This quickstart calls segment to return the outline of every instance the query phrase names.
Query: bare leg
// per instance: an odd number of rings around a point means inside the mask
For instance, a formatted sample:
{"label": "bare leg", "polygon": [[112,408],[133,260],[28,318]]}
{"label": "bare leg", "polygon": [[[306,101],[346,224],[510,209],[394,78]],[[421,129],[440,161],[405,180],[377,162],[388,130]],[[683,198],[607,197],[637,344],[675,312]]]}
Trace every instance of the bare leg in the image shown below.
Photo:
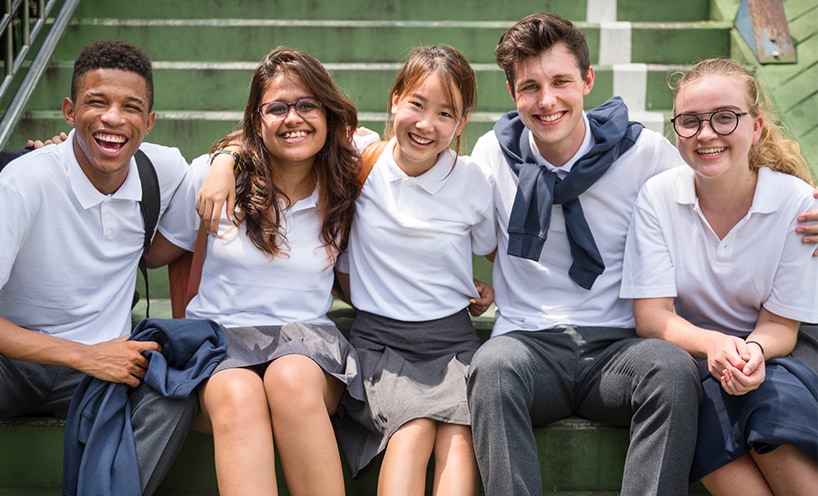
{"label": "bare leg", "polygon": [[715,496],[729,495],[754,496],[772,496],[773,493],[763,475],[749,454],[746,454],[702,478],[701,482],[710,493]]}
{"label": "bare leg", "polygon": [[478,478],[478,470],[473,447],[471,432],[469,426],[453,424],[438,423],[434,451],[435,458],[434,495],[473,496],[477,493],[476,482]]}
{"label": "bare leg", "polygon": [[408,496],[423,495],[425,491],[425,486],[427,466],[435,444],[437,422],[424,418],[411,420],[402,425],[389,440],[381,467],[378,482],[378,496]]}
{"label": "bare leg", "polygon": [[310,358],[300,355],[289,355],[277,359],[269,365],[264,375],[264,384],[273,421],[273,429],[288,489],[293,496],[306,495],[344,495],[344,482],[339,451],[329,416],[335,412],[344,390],[342,383],[328,375]]}
{"label": "bare leg", "polygon": [[751,452],[752,457],[775,494],[782,496],[814,496],[818,485],[818,461],[794,446],[785,444],[780,446],[771,452],[761,455]]}
{"label": "bare leg", "polygon": [[263,383],[258,374],[248,369],[235,368],[217,372],[201,388],[200,398],[204,418],[209,419],[214,438],[215,462],[219,491],[222,496],[256,494],[277,495],[274,465],[274,450],[272,426]]}

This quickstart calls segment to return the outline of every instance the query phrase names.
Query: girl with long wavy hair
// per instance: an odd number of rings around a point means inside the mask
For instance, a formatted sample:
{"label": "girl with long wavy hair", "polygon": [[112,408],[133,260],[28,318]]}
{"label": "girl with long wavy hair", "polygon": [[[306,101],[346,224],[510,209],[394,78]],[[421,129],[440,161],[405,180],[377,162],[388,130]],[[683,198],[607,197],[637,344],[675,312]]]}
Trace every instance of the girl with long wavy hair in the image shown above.
{"label": "girl with long wavy hair", "polygon": [[213,433],[218,484],[221,495],[278,494],[273,451],[277,448],[289,492],[295,495],[344,495],[343,473],[331,419],[345,393],[352,405],[364,398],[355,351],[326,315],[332,304],[333,267],[337,257],[346,247],[358,185],[359,164],[351,140],[357,124],[356,110],[316,58],[298,49],[276,48],[265,57],[254,74],[240,129],[224,138],[210,154],[194,161],[182,189],[176,193],[151,254],[155,264],[175,258],[182,249],[193,250],[200,220],[193,206],[213,158],[232,159],[233,153],[221,147],[233,145],[241,149],[241,159],[236,165],[236,207],[216,212],[207,245],[198,294],[187,306],[186,317],[213,319],[226,327],[229,346],[228,355],[200,390],[201,410],[199,428]]}

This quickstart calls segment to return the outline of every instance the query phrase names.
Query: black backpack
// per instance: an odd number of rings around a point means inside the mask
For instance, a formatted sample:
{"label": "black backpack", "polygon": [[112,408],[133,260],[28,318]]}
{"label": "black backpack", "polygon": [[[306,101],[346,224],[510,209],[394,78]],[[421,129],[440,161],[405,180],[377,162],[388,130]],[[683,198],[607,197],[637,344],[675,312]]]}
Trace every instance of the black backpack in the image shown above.
{"label": "black backpack", "polygon": [[[148,275],[145,257],[149,249],[153,235],[156,229],[160,208],[160,192],[157,174],[151,161],[141,150],[137,150],[135,156],[142,189],[142,197],[139,203],[145,229],[144,237],[143,252],[140,258],[138,267],[143,276],[145,284],[146,302],[146,317],[149,317],[150,304]],[[33,150],[33,148],[26,148],[22,150],[0,150],[0,173],[9,162]],[[135,291],[132,307],[139,301],[139,293]]]}

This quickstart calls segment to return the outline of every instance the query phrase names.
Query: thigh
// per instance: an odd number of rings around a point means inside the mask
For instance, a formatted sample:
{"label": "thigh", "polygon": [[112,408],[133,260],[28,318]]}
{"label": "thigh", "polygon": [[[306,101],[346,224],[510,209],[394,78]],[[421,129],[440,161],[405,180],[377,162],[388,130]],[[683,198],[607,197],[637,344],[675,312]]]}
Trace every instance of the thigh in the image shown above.
{"label": "thigh", "polygon": [[575,367],[575,357],[570,340],[561,331],[518,331],[492,338],[477,351],[471,365],[470,376],[475,376],[476,382],[483,382],[481,388],[506,398],[513,397],[526,403],[533,425],[542,425],[569,416],[573,409],[573,378]]}
{"label": "thigh", "polygon": [[0,356],[0,416],[7,417],[41,413],[64,416],[66,412],[76,386],[84,375],[80,372],[62,367],[13,360]]}
{"label": "thigh", "polygon": [[642,393],[672,391],[680,381],[688,381],[692,384],[698,384],[698,374],[696,364],[689,354],[677,346],[662,340],[632,337],[611,342],[592,355],[581,361],[587,365],[580,374],[580,387],[578,393],[578,414],[587,418],[612,424],[626,426],[630,425],[634,411],[644,398]]}

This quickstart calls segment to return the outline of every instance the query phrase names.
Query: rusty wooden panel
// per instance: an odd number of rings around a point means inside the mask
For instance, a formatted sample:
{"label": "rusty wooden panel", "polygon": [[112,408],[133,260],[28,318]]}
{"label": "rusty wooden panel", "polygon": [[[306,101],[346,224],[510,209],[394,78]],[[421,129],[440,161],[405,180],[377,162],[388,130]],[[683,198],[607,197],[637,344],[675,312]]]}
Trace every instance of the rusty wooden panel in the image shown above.
{"label": "rusty wooden panel", "polygon": [[742,0],[739,9],[736,20],[736,27],[750,47],[760,63],[795,63],[797,60],[784,9],[781,0]]}

